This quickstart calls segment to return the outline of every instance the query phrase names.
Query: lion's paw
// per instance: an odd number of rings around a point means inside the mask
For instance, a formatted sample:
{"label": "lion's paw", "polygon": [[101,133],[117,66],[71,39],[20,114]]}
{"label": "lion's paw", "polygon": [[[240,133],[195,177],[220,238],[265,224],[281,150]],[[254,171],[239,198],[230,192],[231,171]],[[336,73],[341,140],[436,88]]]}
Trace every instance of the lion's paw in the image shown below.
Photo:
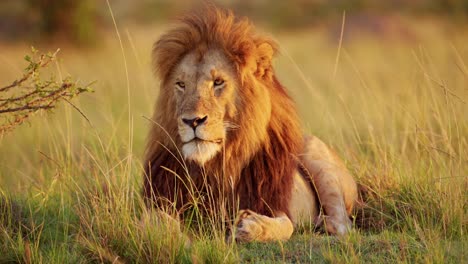
{"label": "lion's paw", "polygon": [[250,210],[241,210],[238,215],[235,224],[235,240],[239,242],[248,242],[261,239],[264,232],[264,228],[265,224],[262,220],[262,216],[257,214]]}
{"label": "lion's paw", "polygon": [[238,215],[234,224],[235,229],[234,233],[236,241],[241,242],[260,241],[258,242],[280,241],[284,241],[290,238],[294,229],[293,224],[286,214],[280,212],[274,217],[270,217],[258,214],[250,210],[241,210]]}
{"label": "lion's paw", "polygon": [[315,225],[318,227],[324,226],[326,232],[330,234],[335,235],[342,236],[347,234],[351,229],[352,224],[350,220],[348,218],[342,219],[341,220],[333,217],[321,215],[320,214],[315,221]]}

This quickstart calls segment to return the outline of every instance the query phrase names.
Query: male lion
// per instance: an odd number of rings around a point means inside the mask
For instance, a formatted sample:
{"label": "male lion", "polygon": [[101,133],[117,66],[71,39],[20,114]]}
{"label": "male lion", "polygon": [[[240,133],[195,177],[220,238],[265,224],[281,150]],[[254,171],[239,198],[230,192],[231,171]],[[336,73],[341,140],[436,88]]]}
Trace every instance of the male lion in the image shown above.
{"label": "male lion", "polygon": [[303,136],[294,104],[276,77],[272,65],[272,60],[277,50],[276,44],[272,39],[257,34],[249,20],[235,18],[231,12],[211,7],[202,12],[183,17],[178,26],[164,34],[154,45],[153,56],[155,71],[161,81],[160,89],[146,151],[144,194],[147,201],[160,206],[172,206],[179,210],[192,204],[214,202],[214,210],[237,212],[234,234],[237,241],[257,241],[288,240],[293,231],[293,226],[306,221],[314,221],[323,223],[327,232],[340,235],[347,233],[351,225],[349,216],[357,196],[356,183],[340,160],[322,141],[312,136]]}

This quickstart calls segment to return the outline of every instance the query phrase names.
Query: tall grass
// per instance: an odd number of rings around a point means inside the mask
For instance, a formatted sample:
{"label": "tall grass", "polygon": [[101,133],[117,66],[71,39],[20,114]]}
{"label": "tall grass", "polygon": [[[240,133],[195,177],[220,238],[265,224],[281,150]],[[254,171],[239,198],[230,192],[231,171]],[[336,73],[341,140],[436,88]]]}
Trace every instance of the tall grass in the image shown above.
{"label": "tall grass", "polygon": [[[343,158],[361,186],[363,200],[356,210],[355,229],[350,236],[340,239],[316,233],[308,229],[297,230],[290,242],[282,243],[237,245],[224,242],[224,231],[218,219],[204,219],[210,224],[186,228],[182,226],[182,235],[176,235],[178,227],[173,222],[151,217],[141,198],[142,170],[141,157],[149,122],[145,117],[150,116],[157,93],[157,83],[151,75],[149,56],[152,42],[158,37],[159,30],[144,28],[127,30],[121,37],[128,67],[128,76],[123,65],[120,45],[112,34],[95,50],[77,50],[62,47],[63,61],[56,64],[57,73],[78,75],[86,82],[97,80],[94,94],[86,95],[76,104],[91,122],[86,120],[70,106],[64,106],[52,115],[36,116],[27,124],[0,139],[0,262],[53,263],[74,262],[206,262],[269,261],[387,262],[466,262],[468,162],[467,144],[468,56],[466,29],[461,28],[447,35],[444,25],[434,24],[430,27],[414,21],[414,38],[407,39],[359,35],[345,38],[334,75],[337,43],[326,32],[318,30],[276,34],[282,48],[282,54],[276,64],[277,74],[296,100],[307,133],[313,133],[334,147]],[[30,47],[1,45],[5,53],[0,54],[0,83],[8,83],[22,72],[21,57]]]}

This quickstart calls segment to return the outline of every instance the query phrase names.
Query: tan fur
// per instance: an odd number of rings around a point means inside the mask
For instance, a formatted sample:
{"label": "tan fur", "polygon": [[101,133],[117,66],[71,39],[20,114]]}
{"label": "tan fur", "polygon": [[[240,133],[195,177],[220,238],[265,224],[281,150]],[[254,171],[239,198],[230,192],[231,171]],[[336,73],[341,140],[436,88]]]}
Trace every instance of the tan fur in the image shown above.
{"label": "tan fur", "polygon": [[[345,168],[324,144],[316,138],[303,138],[294,104],[274,74],[272,60],[276,51],[276,43],[269,38],[256,34],[251,24],[245,19],[238,19],[230,12],[211,7],[201,12],[183,17],[179,26],[164,34],[154,46],[153,55],[156,75],[161,80],[160,93],[156,105],[146,150],[144,195],[149,203],[159,206],[170,206],[180,211],[189,207],[197,201],[210,201],[215,204],[204,206],[215,212],[228,211],[227,219],[232,218],[232,214],[241,209],[236,222],[238,229],[236,239],[242,241],[257,241],[285,240],[291,236],[293,225],[306,219],[323,220],[329,233],[344,234],[349,228],[348,214],[355,199],[355,183]],[[317,218],[319,205],[316,200],[317,195],[328,217]]]}

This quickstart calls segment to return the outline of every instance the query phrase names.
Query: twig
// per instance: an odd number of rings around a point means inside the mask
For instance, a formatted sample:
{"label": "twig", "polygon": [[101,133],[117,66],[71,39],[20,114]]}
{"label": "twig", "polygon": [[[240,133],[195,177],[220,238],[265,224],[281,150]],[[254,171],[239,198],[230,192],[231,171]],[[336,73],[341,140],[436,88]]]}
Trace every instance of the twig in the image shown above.
{"label": "twig", "polygon": [[0,89],[0,116],[2,123],[0,121],[0,134],[6,131],[9,131],[26,120],[26,119],[39,110],[49,110],[55,108],[58,103],[62,100],[66,101],[74,108],[90,123],[89,119],[85,116],[83,112],[70,102],[70,100],[81,93],[91,91],[89,88],[91,84],[83,88],[78,86],[77,82],[69,78],[57,80],[54,75],[44,81],[41,75],[41,70],[49,65],[49,63],[56,60],[56,55],[59,50],[52,54],[42,55],[37,56],[37,50],[33,49],[33,56],[26,56],[25,59],[29,64],[26,68],[23,77]]}

